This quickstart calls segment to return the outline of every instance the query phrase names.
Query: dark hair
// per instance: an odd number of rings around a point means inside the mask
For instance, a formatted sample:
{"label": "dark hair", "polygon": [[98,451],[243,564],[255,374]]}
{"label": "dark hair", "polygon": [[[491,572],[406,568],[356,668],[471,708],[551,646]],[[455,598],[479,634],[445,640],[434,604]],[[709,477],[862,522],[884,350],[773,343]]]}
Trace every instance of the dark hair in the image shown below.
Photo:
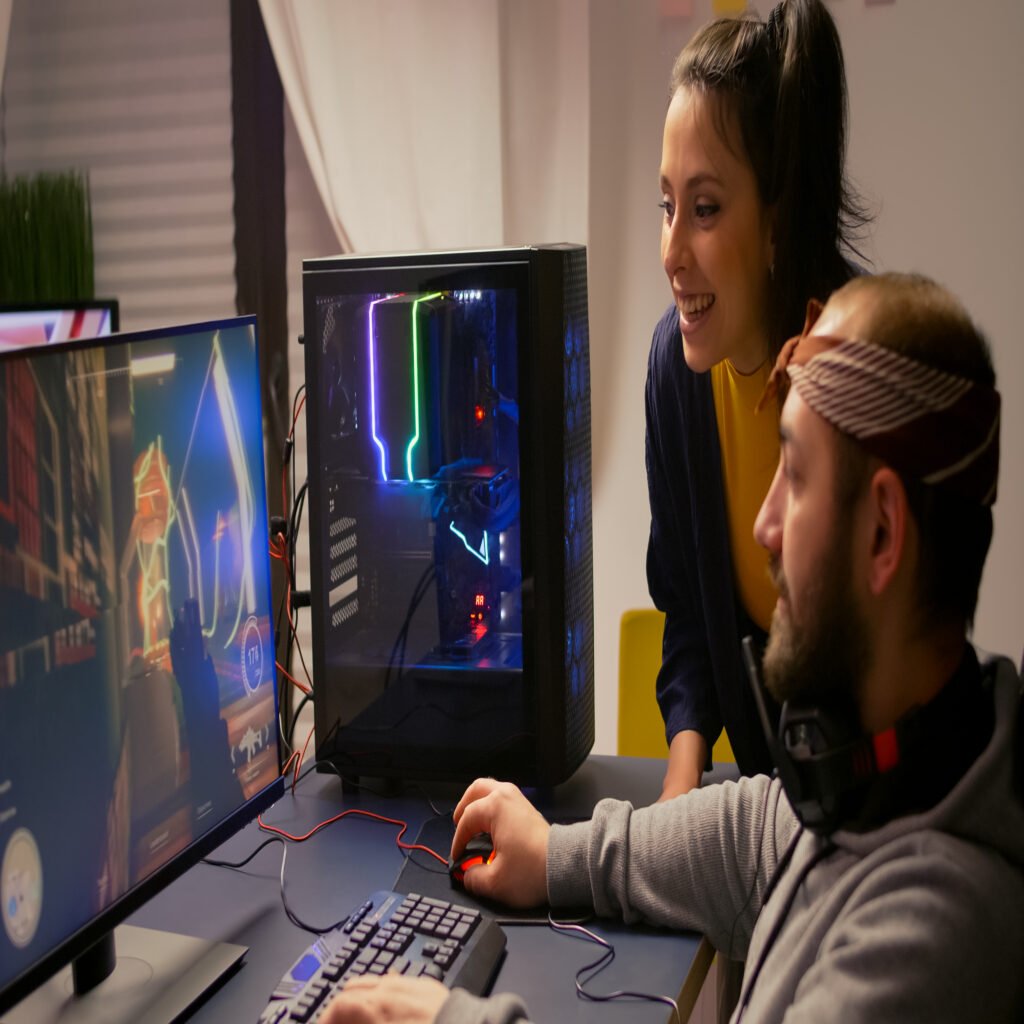
{"label": "dark hair", "polygon": [[[837,296],[845,301],[865,291],[873,297],[864,339],[938,369],[989,386],[995,386],[995,375],[988,344],[961,304],[946,290],[928,278],[918,274],[885,274],[855,278],[845,285]],[[925,626],[952,624],[966,628],[972,627],[984,563],[992,537],[993,522],[990,508],[900,473],[919,535],[918,594]],[[842,502],[853,501],[868,477],[869,455],[851,438],[838,432],[838,454],[837,499]]]}
{"label": "dark hair", "polygon": [[710,99],[716,131],[727,145],[733,145],[736,127],[744,152],[754,171],[762,203],[775,208],[775,264],[769,297],[768,334],[770,354],[773,358],[784,341],[801,330],[808,298],[825,299],[854,272],[843,251],[864,259],[855,246],[859,231],[870,219],[844,174],[847,104],[843,55],[834,22],[820,0],[781,0],[764,23],[753,14],[715,20],[697,32],[677,58],[671,76],[671,95],[685,85]]}

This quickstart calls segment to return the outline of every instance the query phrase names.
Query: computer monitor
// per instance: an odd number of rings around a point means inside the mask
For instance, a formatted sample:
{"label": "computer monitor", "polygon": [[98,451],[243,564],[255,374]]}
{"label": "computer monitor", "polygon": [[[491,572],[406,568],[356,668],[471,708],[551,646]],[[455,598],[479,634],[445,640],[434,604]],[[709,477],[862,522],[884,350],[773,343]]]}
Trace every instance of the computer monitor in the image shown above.
{"label": "computer monitor", "polygon": [[[236,319],[0,353],[0,769],[0,1014],[30,994],[4,1021],[72,1019],[61,978],[45,980],[74,960],[76,985],[83,991],[112,967],[110,933],[126,916],[276,799],[281,792],[261,408],[255,320]],[[177,994],[188,1005],[213,978],[191,981],[201,990]],[[130,1019],[143,1019],[138,1007],[126,1011]],[[95,995],[117,980],[120,967]]]}
{"label": "computer monitor", "polygon": [[116,299],[72,300],[64,302],[0,305],[0,350],[58,343],[72,340],[96,338],[116,333],[119,329],[119,306]]}
{"label": "computer monitor", "polygon": [[559,783],[581,763],[593,744],[593,625],[588,324],[585,251],[582,246],[558,245],[471,251],[348,256],[304,261],[304,301],[312,623],[317,755],[354,775],[407,779],[463,779],[490,774],[534,785]]}

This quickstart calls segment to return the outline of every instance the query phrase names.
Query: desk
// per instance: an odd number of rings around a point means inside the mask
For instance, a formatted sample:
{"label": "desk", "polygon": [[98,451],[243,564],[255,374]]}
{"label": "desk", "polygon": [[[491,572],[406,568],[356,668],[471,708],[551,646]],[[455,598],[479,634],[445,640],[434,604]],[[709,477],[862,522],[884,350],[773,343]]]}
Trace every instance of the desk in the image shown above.
{"label": "desk", "polygon": [[[130,923],[250,946],[244,964],[194,1014],[197,1024],[255,1022],[276,982],[314,938],[287,921],[279,896],[280,844],[267,847],[245,869],[233,870],[198,864],[130,918]],[[404,859],[395,843],[396,827],[353,815],[330,826],[305,843],[288,845],[286,888],[290,908],[310,924],[327,925],[345,916],[373,890],[393,888]],[[573,980],[575,972],[598,957],[599,947],[539,926],[506,926],[508,952],[493,989],[521,994],[538,1019],[601,1022],[665,1021],[670,1011],[662,1004],[623,1001],[595,1005],[576,998]],[[627,927],[619,922],[601,922],[590,926],[615,945],[617,958],[589,987],[602,993],[621,987],[676,996],[687,979],[684,1020],[711,958],[698,935]],[[264,814],[264,820],[297,834],[348,807],[358,808],[409,821],[409,842],[433,813],[424,794],[411,783],[402,794],[385,798],[363,792],[344,792],[337,777],[313,773]],[[597,800],[608,795],[644,804],[656,798],[664,769],[664,761],[592,755],[570,780],[552,790],[529,792],[541,811],[553,817],[587,816]],[[253,823],[215,851],[216,859],[242,860],[266,837]],[[425,787],[438,807],[452,808],[462,788],[429,783]]]}

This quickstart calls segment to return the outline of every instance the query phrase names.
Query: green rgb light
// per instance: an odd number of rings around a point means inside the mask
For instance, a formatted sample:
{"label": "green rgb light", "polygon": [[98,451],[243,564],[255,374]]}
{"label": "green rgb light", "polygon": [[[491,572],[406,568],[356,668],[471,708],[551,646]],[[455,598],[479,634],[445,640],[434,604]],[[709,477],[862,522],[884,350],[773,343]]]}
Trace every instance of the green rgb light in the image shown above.
{"label": "green rgb light", "polygon": [[414,448],[420,440],[419,363],[418,320],[417,314],[420,303],[432,300],[441,297],[442,293],[438,292],[422,296],[413,302],[412,313],[412,355],[413,377],[414,426],[415,432],[407,447],[406,458],[407,478],[411,483],[414,479],[412,461]]}

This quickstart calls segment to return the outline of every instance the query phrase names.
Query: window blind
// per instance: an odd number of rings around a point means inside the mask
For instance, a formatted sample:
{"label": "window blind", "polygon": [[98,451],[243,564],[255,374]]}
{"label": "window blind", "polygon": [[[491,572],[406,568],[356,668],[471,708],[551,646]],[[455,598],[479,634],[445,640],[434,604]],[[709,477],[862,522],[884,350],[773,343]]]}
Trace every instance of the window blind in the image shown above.
{"label": "window blind", "polygon": [[79,169],[89,177],[93,223],[96,295],[120,300],[122,330],[225,317],[235,314],[229,6],[225,0],[48,0],[16,0],[13,6],[0,116],[3,171],[9,176],[44,170]]}

